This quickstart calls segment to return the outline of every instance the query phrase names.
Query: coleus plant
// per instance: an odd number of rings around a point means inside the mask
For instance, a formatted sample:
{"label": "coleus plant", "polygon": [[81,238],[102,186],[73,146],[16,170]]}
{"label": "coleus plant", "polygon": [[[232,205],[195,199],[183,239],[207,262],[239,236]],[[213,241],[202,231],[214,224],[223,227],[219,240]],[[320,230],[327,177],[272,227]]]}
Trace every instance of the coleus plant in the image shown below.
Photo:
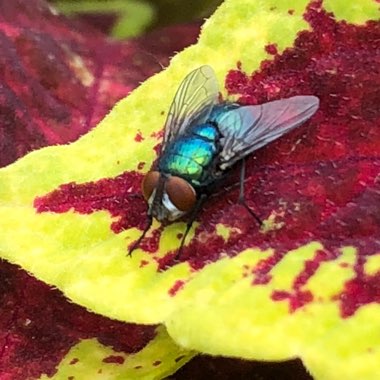
{"label": "coleus plant", "polygon": [[[124,43],[112,42],[95,30],[78,23],[74,23],[58,15],[44,1],[9,1],[1,5],[1,35],[0,80],[1,84],[0,141],[0,165],[5,166],[30,151],[44,146],[67,143],[76,139],[100,121],[116,101],[124,97],[144,80],[168,64],[170,56],[187,45],[195,42],[200,30],[196,24],[163,29]],[[17,266],[1,261],[0,266],[1,311],[0,316],[0,379],[13,379],[39,378],[41,374],[52,375],[57,372],[56,366],[61,362],[60,374],[65,373],[64,364],[78,377],[91,373],[89,367],[106,375],[114,371],[125,374],[146,371],[143,367],[148,363],[148,372],[160,377],[178,367],[190,356],[172,342],[165,333],[153,326],[135,325],[113,320],[90,312],[84,308],[66,301],[60,292],[51,288],[20,270]],[[150,341],[152,346],[139,353]],[[159,341],[159,350],[154,349]],[[128,356],[128,364],[123,363]]]}
{"label": "coleus plant", "polygon": [[[378,124],[380,28],[378,2],[370,0],[351,5],[339,0],[321,1],[271,1],[231,0],[225,2],[205,24],[198,43],[175,56],[169,68],[150,79],[114,107],[111,113],[93,130],[71,145],[44,148],[1,170],[0,250],[4,258],[21,266],[46,283],[56,286],[71,300],[95,312],[121,321],[164,325],[170,336],[179,346],[200,352],[248,359],[277,360],[300,357],[315,379],[377,379],[379,306],[379,141]],[[159,223],[131,258],[127,258],[128,246],[138,237],[145,222],[146,208],[139,190],[141,178],[155,159],[165,115],[179,83],[190,70],[206,63],[212,65],[225,89],[222,94],[245,104],[255,104],[295,95],[317,94],[321,101],[320,109],[310,122],[248,158],[246,187],[247,200],[264,220],[264,227],[259,229],[236,201],[238,190],[233,184],[210,199],[200,214],[191,241],[184,249],[180,264],[172,260],[185,223],[161,227]],[[184,351],[167,360],[166,374],[172,369],[192,354]],[[161,366],[162,361],[157,359],[150,368],[134,365],[134,371],[144,370],[149,379],[160,375],[149,371]],[[56,375],[74,376],[79,360],[70,366],[65,362]],[[146,350],[160,347],[161,342],[171,342],[162,329]]]}

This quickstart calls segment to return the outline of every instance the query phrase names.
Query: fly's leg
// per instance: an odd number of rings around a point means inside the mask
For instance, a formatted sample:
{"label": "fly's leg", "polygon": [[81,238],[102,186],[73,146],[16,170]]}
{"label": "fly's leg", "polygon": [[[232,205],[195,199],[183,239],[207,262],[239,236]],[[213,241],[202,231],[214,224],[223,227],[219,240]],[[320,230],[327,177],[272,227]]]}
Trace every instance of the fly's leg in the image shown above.
{"label": "fly's leg", "polygon": [[129,250],[127,255],[131,257],[134,250],[138,248],[141,242],[150,228],[152,224],[153,219],[152,215],[148,215],[148,222],[144,230],[139,238],[134,242],[132,246]]}
{"label": "fly's leg", "polygon": [[187,236],[199,211],[206,198],[206,194],[201,194],[190,214],[189,219],[186,226],[186,229],[182,238],[180,246],[175,257],[175,260],[178,260],[181,254]]}
{"label": "fly's leg", "polygon": [[256,221],[260,226],[260,228],[263,224],[259,217],[252,211],[246,203],[244,195],[244,190],[245,170],[245,159],[242,159],[241,171],[240,176],[240,187],[239,198],[238,203],[244,206],[244,207],[248,212]]}

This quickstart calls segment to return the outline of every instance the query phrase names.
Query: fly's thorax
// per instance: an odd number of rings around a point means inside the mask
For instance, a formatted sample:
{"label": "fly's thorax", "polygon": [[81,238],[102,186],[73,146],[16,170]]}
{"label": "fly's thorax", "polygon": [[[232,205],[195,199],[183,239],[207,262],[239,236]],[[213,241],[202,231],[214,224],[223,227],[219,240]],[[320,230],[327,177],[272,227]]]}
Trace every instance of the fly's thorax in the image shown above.
{"label": "fly's thorax", "polygon": [[212,122],[207,122],[207,123],[194,126],[189,130],[188,134],[191,135],[200,137],[210,142],[217,143],[220,137],[220,134],[217,128],[217,127],[216,123]]}
{"label": "fly's thorax", "polygon": [[157,171],[152,171],[147,173],[142,182],[142,191],[145,199],[149,206],[149,214],[151,215],[160,221],[174,221],[192,210],[196,202],[197,196],[195,191],[189,182],[182,178],[165,173],[161,173]]}
{"label": "fly's thorax", "polygon": [[220,135],[216,126],[210,122],[192,127],[187,134],[172,142],[167,148],[159,161],[159,171],[169,173],[174,176],[178,176],[187,180],[193,187],[201,186],[208,179],[209,175],[210,169],[219,151],[218,147]]}

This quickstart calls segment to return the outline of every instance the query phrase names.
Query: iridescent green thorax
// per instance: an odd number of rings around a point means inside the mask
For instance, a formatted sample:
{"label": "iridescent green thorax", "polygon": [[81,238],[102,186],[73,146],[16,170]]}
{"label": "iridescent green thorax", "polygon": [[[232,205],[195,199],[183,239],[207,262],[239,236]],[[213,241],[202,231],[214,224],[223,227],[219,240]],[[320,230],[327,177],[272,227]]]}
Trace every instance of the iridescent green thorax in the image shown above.
{"label": "iridescent green thorax", "polygon": [[195,126],[190,130],[191,134],[194,135],[202,137],[207,141],[216,143],[215,142],[219,139],[219,133],[215,125],[210,123],[206,123],[208,124],[203,124]]}
{"label": "iridescent green thorax", "polygon": [[206,182],[209,174],[209,170],[214,159],[218,151],[219,132],[213,124],[209,123],[196,126],[190,129],[188,133],[179,139],[174,141],[167,148],[159,163],[159,171],[184,178],[195,187],[200,186]]}

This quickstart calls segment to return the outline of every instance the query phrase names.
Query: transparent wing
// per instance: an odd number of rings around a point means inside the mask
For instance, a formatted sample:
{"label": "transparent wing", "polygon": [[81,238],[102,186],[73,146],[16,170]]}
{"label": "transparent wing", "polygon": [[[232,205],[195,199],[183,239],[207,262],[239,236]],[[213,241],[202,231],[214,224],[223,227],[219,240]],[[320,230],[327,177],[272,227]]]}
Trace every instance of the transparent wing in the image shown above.
{"label": "transparent wing", "polygon": [[219,114],[216,121],[223,136],[222,141],[223,150],[220,155],[220,168],[225,169],[231,166],[242,158],[272,141],[280,137],[309,119],[316,111],[319,105],[319,99],[314,96],[296,96],[287,99],[283,99],[255,106],[244,106]]}
{"label": "transparent wing", "polygon": [[189,125],[200,124],[206,121],[213,107],[217,102],[219,90],[217,80],[213,69],[209,66],[205,65],[198,68],[187,75],[178,89],[170,108],[164,129],[164,137],[161,149],[162,153],[170,141],[184,133],[184,132]]}

